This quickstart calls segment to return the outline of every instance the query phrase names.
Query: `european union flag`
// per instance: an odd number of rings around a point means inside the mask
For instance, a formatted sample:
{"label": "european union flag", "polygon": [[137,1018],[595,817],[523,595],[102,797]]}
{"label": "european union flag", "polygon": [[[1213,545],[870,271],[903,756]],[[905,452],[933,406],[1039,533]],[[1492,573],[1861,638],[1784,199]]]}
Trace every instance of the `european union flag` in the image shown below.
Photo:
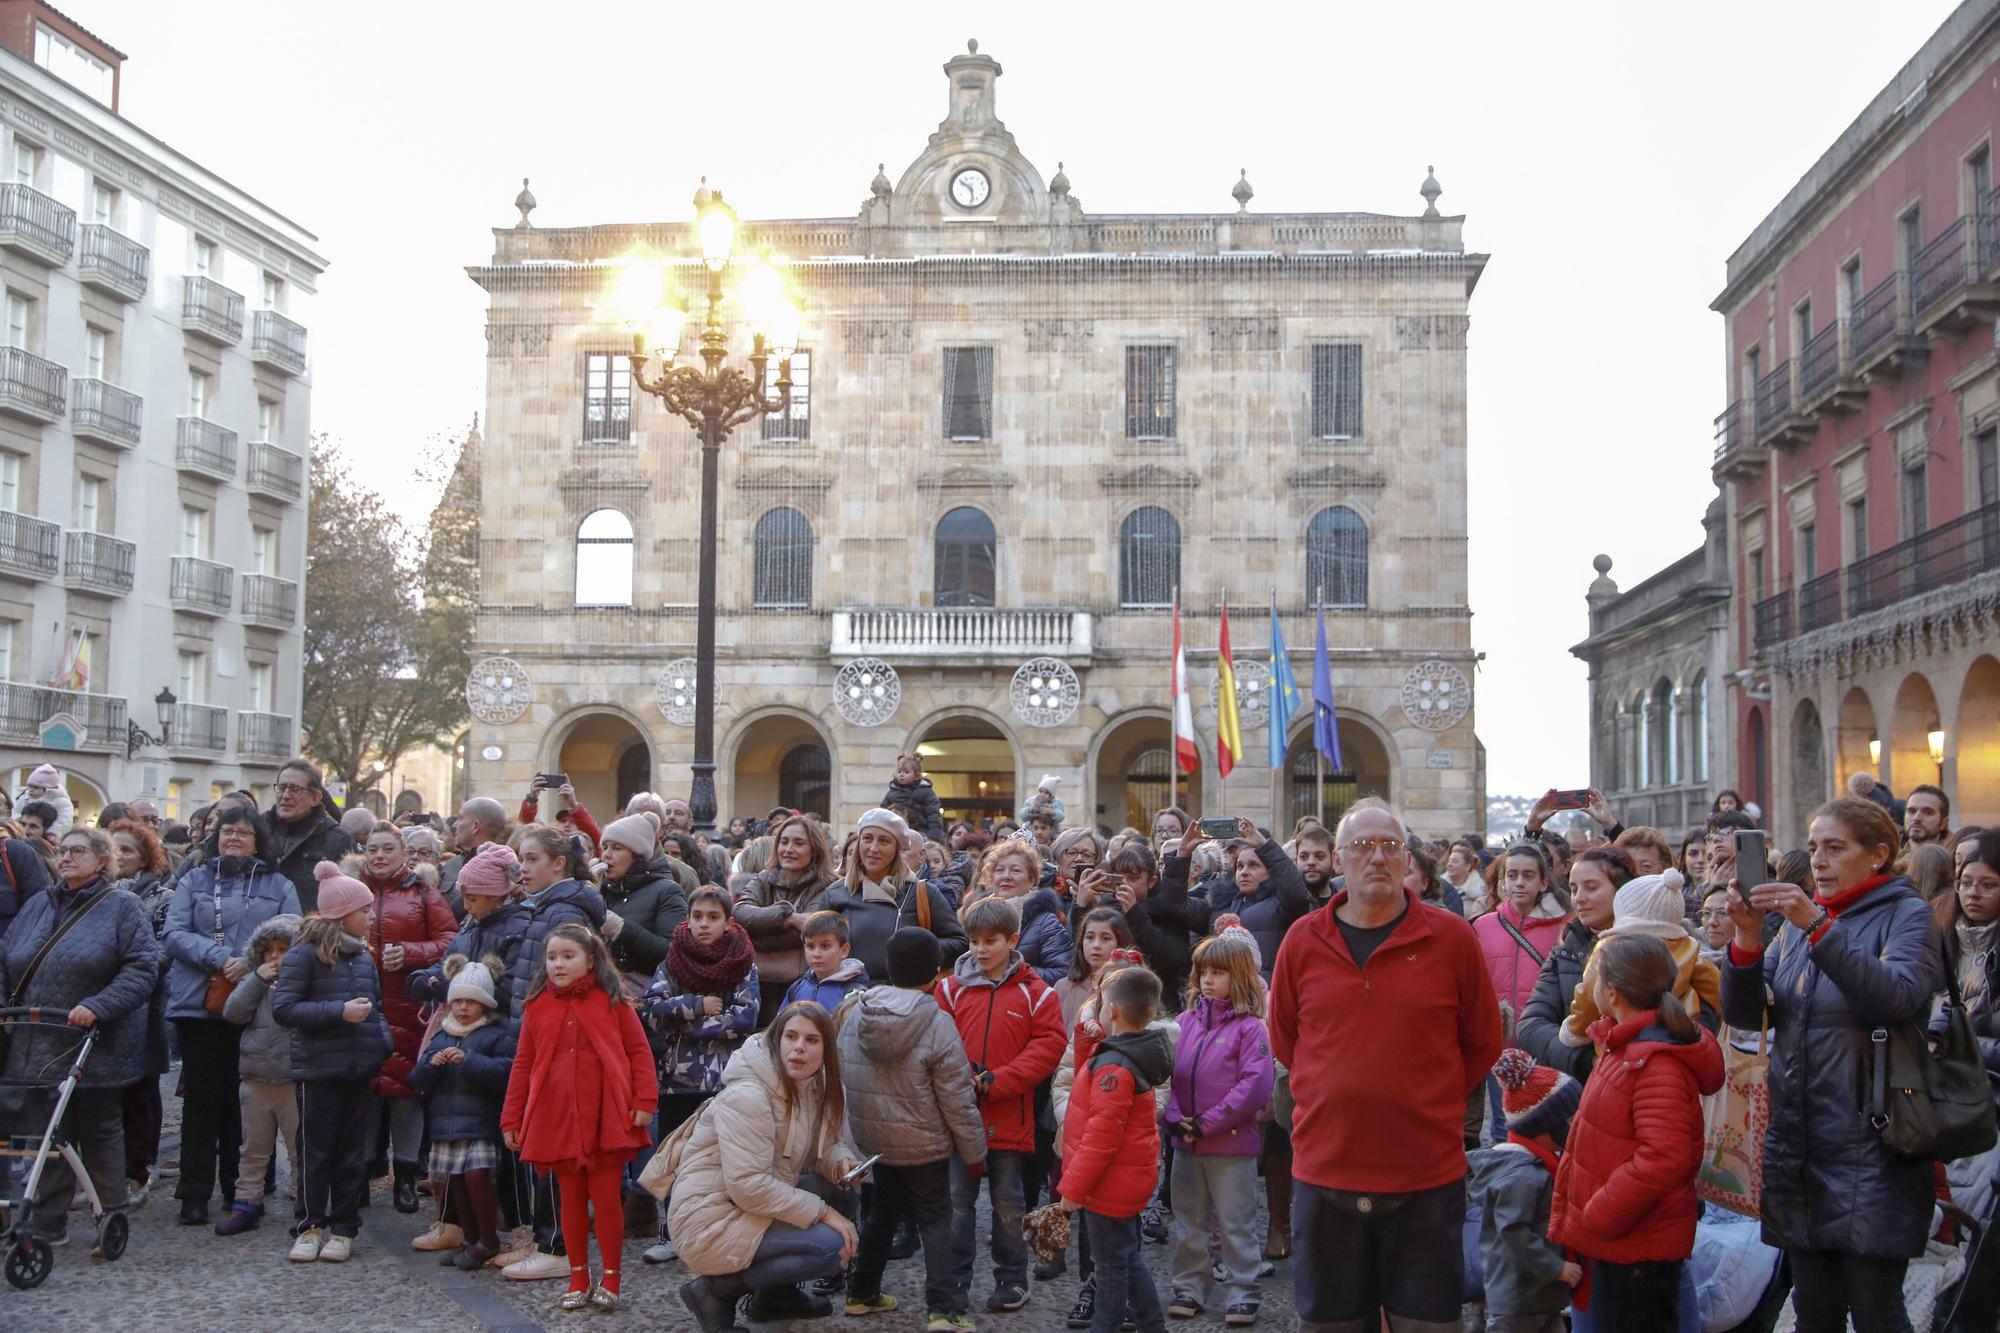
{"label": "european union flag", "polygon": [[1301,698],[1291,666],[1282,633],[1274,596],[1270,613],[1270,666],[1272,678],[1268,707],[1270,714],[1268,731],[1270,765],[1275,770],[1283,770],[1288,746],[1289,723],[1299,709]]}
{"label": "european union flag", "polygon": [[1332,682],[1323,607],[1319,607],[1313,685],[1315,745],[1327,760],[1333,773],[1343,769],[1337,726],[1335,696]]}

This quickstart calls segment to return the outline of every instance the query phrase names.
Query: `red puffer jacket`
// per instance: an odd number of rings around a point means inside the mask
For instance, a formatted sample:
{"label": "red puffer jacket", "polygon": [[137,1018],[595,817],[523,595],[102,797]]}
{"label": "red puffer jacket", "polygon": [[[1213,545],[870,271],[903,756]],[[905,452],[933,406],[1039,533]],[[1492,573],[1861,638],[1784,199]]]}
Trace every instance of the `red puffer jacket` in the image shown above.
{"label": "red puffer jacket", "polygon": [[[416,972],[440,962],[458,929],[456,919],[442,895],[407,869],[388,882],[364,875],[363,880],[375,894],[375,919],[368,936],[369,951],[383,979],[383,1010],[394,1048],[370,1086],[380,1096],[412,1099],[420,1095],[408,1081],[419,1055],[426,1026],[421,1005],[408,994],[407,979]],[[401,969],[394,973],[381,969],[382,948],[390,944],[401,944],[405,953]]]}
{"label": "red puffer jacket", "polygon": [[1617,1024],[1607,1016],[1591,1026],[1590,1035],[1602,1051],[1587,1083],[1555,1179],[1548,1234],[1553,1241],[1596,1259],[1617,1263],[1684,1260],[1691,1256],[1699,1208],[1694,1181],[1702,1156],[1703,1120],[1699,1098],[1720,1088],[1724,1075],[1723,1055],[1713,1037],[1703,1029],[1692,1042],[1678,1042],[1649,1009]]}
{"label": "red puffer jacket", "polygon": [[953,1019],[976,1074],[981,1068],[994,1074],[992,1085],[977,1099],[989,1150],[1033,1152],[1035,1144],[1035,1088],[1055,1072],[1065,1045],[1060,1001],[1055,992],[1028,967],[1017,951],[1011,956],[1009,971],[998,984],[987,978],[970,953],[960,956],[952,975],[937,983],[933,994],[941,1010]]}
{"label": "red puffer jacket", "polygon": [[1173,1056],[1163,1032],[1151,1030],[1105,1037],[1091,1057],[1087,1073],[1077,1079],[1072,1097],[1069,1124],[1080,1123],[1081,1137],[1066,1136],[1060,1190],[1064,1197],[1103,1217],[1133,1218],[1145,1207],[1157,1182],[1160,1149],[1154,1088],[1172,1076]]}

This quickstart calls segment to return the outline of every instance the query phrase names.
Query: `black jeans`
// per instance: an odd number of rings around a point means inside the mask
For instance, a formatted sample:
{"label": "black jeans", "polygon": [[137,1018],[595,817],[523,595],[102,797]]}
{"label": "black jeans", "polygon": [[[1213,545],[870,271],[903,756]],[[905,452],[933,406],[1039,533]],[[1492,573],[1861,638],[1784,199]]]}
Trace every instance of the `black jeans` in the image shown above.
{"label": "black jeans", "polygon": [[[122,1211],[128,1204],[121,1108],[123,1089],[78,1089],[73,1093],[62,1120],[61,1132],[69,1139],[89,1176],[105,1212]],[[52,1150],[44,1165],[30,1212],[30,1231],[43,1240],[53,1240],[66,1235],[68,1208],[76,1182],[64,1158]],[[39,1089],[28,1092],[21,1132],[39,1136],[46,1127],[58,1094]],[[32,1159],[19,1162],[20,1179],[24,1186]]]}
{"label": "black jeans", "polygon": [[1142,1333],[1162,1333],[1166,1322],[1153,1279],[1140,1253],[1139,1217],[1111,1218],[1085,1209],[1082,1214],[1096,1264],[1095,1277],[1096,1299],[1091,1333],[1114,1333],[1129,1316]]}
{"label": "black jeans", "polygon": [[156,1162],[161,1135],[163,1109],[158,1077],[149,1076],[123,1089],[121,1093],[121,1112],[125,1142],[125,1171],[127,1178],[145,1184],[149,1182]]}
{"label": "black jeans", "polygon": [[1851,1313],[1854,1333],[1910,1333],[1911,1327],[1901,1291],[1908,1260],[1863,1257],[1835,1251],[1786,1250],[1786,1256],[1791,1266],[1798,1333],[1844,1333]]}
{"label": "black jeans", "polygon": [[367,1193],[366,1155],[369,1119],[376,1109],[368,1078],[341,1080],[307,1080],[299,1083],[301,1180],[304,1214],[300,1229],[321,1228],[349,1238],[357,1237],[361,1224],[360,1211]]}
{"label": "black jeans", "polygon": [[233,1200],[241,1140],[241,1116],[238,1095],[238,1057],[242,1028],[219,1018],[175,1018],[182,1060],[183,1112],[181,1131],[181,1171],[174,1195],[179,1199],[206,1204],[219,1183],[224,1203]]}
{"label": "black jeans", "polygon": [[926,1309],[935,1313],[951,1310],[954,1288],[952,1277],[950,1172],[948,1159],[908,1166],[877,1165],[874,1169],[874,1199],[860,1231],[860,1243],[850,1282],[850,1293],[865,1296],[878,1296],[894,1233],[905,1216],[914,1215],[921,1240],[925,1272]]}
{"label": "black jeans", "polygon": [[[1463,1180],[1412,1193],[1367,1195],[1324,1189],[1294,1178],[1292,1208],[1294,1305],[1302,1326],[1372,1323],[1378,1309],[1415,1324],[1459,1324],[1464,1284],[1462,1238],[1466,1204]],[[1101,1273],[1105,1258],[1095,1255]]]}
{"label": "black jeans", "polygon": [[1596,1327],[1621,1333],[1674,1333],[1677,1328],[1676,1301],[1683,1261],[1654,1261],[1623,1264],[1593,1261],[1591,1272],[1590,1312]]}

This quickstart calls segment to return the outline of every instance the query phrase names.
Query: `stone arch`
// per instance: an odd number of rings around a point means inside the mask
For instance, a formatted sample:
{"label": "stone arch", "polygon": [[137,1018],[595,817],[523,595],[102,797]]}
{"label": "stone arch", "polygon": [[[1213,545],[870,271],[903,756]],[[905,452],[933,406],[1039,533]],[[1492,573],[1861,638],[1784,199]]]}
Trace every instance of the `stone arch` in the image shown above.
{"label": "stone arch", "polygon": [[[1086,756],[1087,801],[1094,814],[1088,822],[1109,824],[1115,831],[1130,821],[1149,833],[1152,812],[1167,804],[1166,791],[1176,790],[1179,807],[1192,813],[1200,811],[1203,772],[1180,774],[1170,783],[1167,768],[1158,764],[1156,752],[1172,765],[1171,713],[1162,707],[1133,707],[1113,715],[1094,731]],[[1143,821],[1132,821],[1132,814],[1143,812]],[[1072,813],[1069,823],[1084,823]]]}
{"label": "stone arch", "polygon": [[1881,738],[1876,706],[1866,690],[1859,685],[1849,688],[1841,698],[1835,724],[1835,742],[1836,780],[1843,785],[1849,776],[1862,771],[1879,777],[1881,769]]}
{"label": "stone arch", "polygon": [[1830,793],[1825,735],[1818,706],[1809,698],[1800,700],[1793,714],[1791,730],[1791,774],[1785,795],[1793,809],[1791,818],[1782,822],[1784,827],[1796,828],[1803,824],[1803,815],[1825,801]]}
{"label": "stone arch", "polygon": [[[1401,789],[1394,739],[1371,715],[1344,708],[1336,708],[1336,723],[1340,736],[1344,773],[1338,781],[1330,771],[1326,779],[1326,806],[1320,817],[1331,828],[1349,805],[1364,796],[1378,796],[1394,804]],[[1289,732],[1284,766],[1274,774],[1273,833],[1288,836],[1291,827],[1301,815],[1314,813],[1316,789],[1312,714],[1309,708]]]}
{"label": "stone arch", "polygon": [[[651,779],[656,770],[656,750],[651,733],[643,722],[622,707],[607,703],[593,703],[574,708],[557,719],[544,733],[537,771],[567,773],[580,803],[599,816],[616,817],[630,796],[653,785]],[[634,747],[643,747],[643,768],[631,755]]]}
{"label": "stone arch", "polygon": [[[718,748],[718,775],[727,777],[720,794],[720,816],[724,821],[736,815],[759,817],[778,805],[802,807],[832,818],[836,813],[832,796],[841,790],[839,752],[822,720],[810,711],[776,703],[747,711],[733,722]],[[783,767],[801,746],[820,746],[827,756],[827,776],[824,792],[787,790]]]}
{"label": "stone arch", "polygon": [[1887,762],[1888,786],[1904,794],[1915,785],[1940,782],[1939,766],[1933,759],[1928,738],[1932,730],[1941,729],[1941,715],[1936,694],[1927,678],[1921,672],[1910,672],[1899,685],[1892,710],[1888,741],[1884,748]]}
{"label": "stone arch", "polygon": [[1953,825],[1991,827],[2000,822],[2000,661],[1991,655],[1981,655],[1968,670],[1960,692],[1955,718],[1951,759],[1956,768],[1953,786]]}
{"label": "stone arch", "polygon": [[[989,709],[968,705],[952,705],[932,711],[911,728],[904,750],[924,754],[927,771],[940,798],[946,824],[975,810],[984,818],[1011,818],[1028,790],[1021,741],[1003,717]],[[997,752],[977,742],[1004,742],[1006,754],[1004,761]],[[921,748],[928,743],[945,753],[929,753]],[[946,761],[933,771],[933,759]],[[990,760],[995,766],[980,767]]]}

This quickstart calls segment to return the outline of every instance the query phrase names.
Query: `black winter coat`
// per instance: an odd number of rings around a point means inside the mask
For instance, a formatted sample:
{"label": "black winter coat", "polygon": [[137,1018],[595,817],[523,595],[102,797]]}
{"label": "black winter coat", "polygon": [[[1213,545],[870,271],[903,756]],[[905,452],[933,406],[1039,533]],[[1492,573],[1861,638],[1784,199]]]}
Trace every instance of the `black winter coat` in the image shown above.
{"label": "black winter coat", "polygon": [[296,889],[302,915],[316,911],[318,889],[314,869],[321,859],[336,862],[355,848],[352,841],[341,829],[337,821],[321,806],[314,809],[307,818],[290,825],[282,823],[274,810],[264,814],[270,828],[270,837],[259,855],[271,868],[291,881]]}
{"label": "black winter coat", "polygon": [[1579,921],[1572,919],[1565,928],[1560,939],[1544,961],[1529,999],[1524,1005],[1516,1028],[1516,1042],[1540,1063],[1562,1071],[1581,1081],[1587,1078],[1597,1058],[1594,1043],[1575,1048],[1560,1042],[1559,1031],[1569,1014],[1577,985],[1581,982],[1597,936]]}
{"label": "black winter coat", "polygon": [[943,968],[950,969],[969,946],[962,925],[945,894],[934,884],[913,880],[906,884],[897,904],[864,900],[858,892],[850,891],[844,881],[833,884],[825,893],[824,909],[840,913],[848,921],[851,956],[862,961],[872,982],[887,982],[886,947],[896,929],[921,926],[917,914],[917,893],[924,892],[929,898],[930,930],[939,941]]}
{"label": "black winter coat", "polygon": [[[424,1049],[410,1080],[426,1098],[429,1137],[434,1143],[464,1140],[499,1140],[501,1134],[499,1120],[516,1047],[515,1033],[503,1019],[487,1021],[460,1038],[441,1027]],[[465,1050],[465,1059],[459,1063],[435,1067],[430,1060],[438,1051],[456,1048]]]}
{"label": "black winter coat", "polygon": [[566,923],[579,924],[601,933],[606,911],[604,900],[592,886],[574,879],[563,879],[523,902],[529,914],[518,951],[508,962],[506,1016],[517,1024],[534,980],[544,972],[545,941],[553,928]]}
{"label": "black winter coat", "polygon": [[[506,901],[483,919],[466,918],[446,948],[445,960],[456,954],[474,962],[491,955],[500,958],[503,970],[494,977],[496,998],[501,1012],[510,1012],[509,1000],[513,964],[525,937],[531,914],[525,901]],[[445,1003],[450,980],[444,975],[444,959],[437,964],[409,974],[405,982],[409,996],[421,1003]]]}
{"label": "black winter coat", "polygon": [[915,784],[890,783],[881,804],[884,809],[900,803],[914,808],[917,818],[909,824],[912,830],[926,837],[944,840],[944,828],[941,816],[941,803],[930,780],[924,777]]}
{"label": "black winter coat", "polygon": [[[1255,897],[1245,897],[1232,880],[1211,880],[1206,886],[1206,894],[1191,894],[1183,918],[1191,933],[1203,936],[1213,933],[1213,921],[1218,916],[1234,913],[1259,945],[1262,975],[1268,985],[1279,947],[1292,924],[1312,911],[1314,900],[1295,864],[1275,840],[1267,840],[1255,849],[1270,876]],[[1169,858],[1161,880],[1185,883],[1189,860],[1175,852]]]}
{"label": "black winter coat", "polygon": [[1732,1026],[1753,1031],[1766,1019],[1775,1030],[1769,1067],[1770,1122],[1764,1145],[1762,1236],[1766,1244],[1891,1259],[1914,1257],[1923,1251],[1933,1209],[1932,1164],[1891,1154],[1867,1120],[1872,1029],[1924,1021],[1944,975],[1938,930],[1928,906],[1905,877],[1896,877],[1845,910],[1817,945],[1808,946],[1804,933],[1788,923],[1757,963],[1722,968],[1723,1013]]}
{"label": "black winter coat", "polygon": [[0,936],[4,934],[21,907],[36,895],[56,886],[46,861],[25,840],[6,838],[0,848]]}
{"label": "black winter coat", "polygon": [[621,972],[640,973],[649,978],[665,957],[674,929],[689,916],[686,895],[681,882],[673,875],[637,865],[623,880],[606,880],[601,891],[606,908],[620,917],[623,924],[617,937],[609,942],[614,961]]}
{"label": "black winter coat", "polygon": [[[376,1076],[393,1047],[383,1010],[380,977],[363,941],[347,937],[337,962],[330,967],[321,962],[313,946],[298,943],[285,955],[272,994],[272,1014],[277,1023],[292,1029],[291,1064],[294,1081],[368,1079]],[[342,1017],[345,1004],[355,998],[368,998],[373,1006],[362,1022],[350,1023]]]}

